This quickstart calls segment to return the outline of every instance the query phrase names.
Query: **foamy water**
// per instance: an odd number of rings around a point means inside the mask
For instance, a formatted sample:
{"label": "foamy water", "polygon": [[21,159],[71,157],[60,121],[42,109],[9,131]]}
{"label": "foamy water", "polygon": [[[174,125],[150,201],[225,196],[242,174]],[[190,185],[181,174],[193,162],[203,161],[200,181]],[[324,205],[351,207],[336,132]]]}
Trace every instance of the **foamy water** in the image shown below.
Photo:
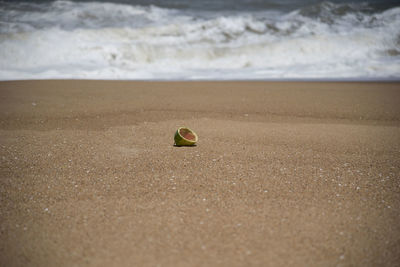
{"label": "foamy water", "polygon": [[400,79],[400,6],[378,11],[371,10],[367,4],[335,4],[326,2],[289,11],[278,9],[268,9],[245,11],[198,11],[151,6],[130,5],[118,3],[57,1],[44,3],[0,2],[0,80],[25,79],[71,78],[96,79],[185,79],[350,79]]}

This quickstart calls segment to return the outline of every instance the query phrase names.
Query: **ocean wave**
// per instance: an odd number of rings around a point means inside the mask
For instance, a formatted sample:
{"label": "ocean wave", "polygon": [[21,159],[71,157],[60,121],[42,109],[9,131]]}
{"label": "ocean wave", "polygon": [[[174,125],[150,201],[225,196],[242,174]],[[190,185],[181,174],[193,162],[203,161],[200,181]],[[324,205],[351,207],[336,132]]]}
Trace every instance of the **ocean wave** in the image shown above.
{"label": "ocean wave", "polygon": [[[206,12],[199,14],[151,6],[138,6],[110,3],[56,1],[44,7],[37,3],[35,8],[19,5],[13,6],[13,13],[8,6],[0,8],[0,79],[83,78],[128,79],[228,79],[313,78],[400,78],[400,8],[393,8],[379,13],[370,11],[366,5],[334,4],[327,2],[311,7],[306,7],[287,13],[277,11],[239,12],[228,14]],[[9,13],[6,20],[4,9]]]}
{"label": "ocean wave", "polygon": [[139,28],[154,23],[160,23],[167,22],[169,18],[174,16],[174,10],[164,9],[153,6],[146,7],[112,3],[80,2],[63,1],[59,0],[48,4],[8,2],[0,9],[0,32],[5,33],[22,32],[52,28],[58,28],[66,30],[71,30],[83,28],[126,27]]}

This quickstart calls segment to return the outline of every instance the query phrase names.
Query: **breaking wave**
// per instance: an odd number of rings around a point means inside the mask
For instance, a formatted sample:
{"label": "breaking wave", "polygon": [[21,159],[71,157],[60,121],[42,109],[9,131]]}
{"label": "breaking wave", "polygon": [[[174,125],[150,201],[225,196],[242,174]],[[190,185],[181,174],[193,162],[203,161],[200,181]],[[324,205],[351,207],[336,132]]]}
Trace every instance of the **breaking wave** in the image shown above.
{"label": "breaking wave", "polygon": [[72,78],[95,79],[296,79],[341,79],[345,78],[370,79],[400,79],[400,6],[375,13],[367,4],[336,4],[325,2],[285,13],[278,10],[270,10],[247,12],[223,12],[201,11],[197,12],[149,6],[137,6],[115,3],[55,1],[51,3],[1,3],[0,8],[0,80],[19,79]]}

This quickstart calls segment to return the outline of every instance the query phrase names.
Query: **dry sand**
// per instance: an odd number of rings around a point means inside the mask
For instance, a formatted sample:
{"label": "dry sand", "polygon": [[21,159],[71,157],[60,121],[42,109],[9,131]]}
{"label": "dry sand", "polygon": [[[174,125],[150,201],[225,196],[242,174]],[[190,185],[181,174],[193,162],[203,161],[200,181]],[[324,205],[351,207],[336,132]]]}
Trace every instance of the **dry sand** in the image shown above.
{"label": "dry sand", "polygon": [[[398,266],[400,259],[400,83],[211,82],[124,82],[90,81],[25,81],[0,83],[0,161],[0,266]],[[199,142],[197,147],[173,147],[173,135],[178,126],[189,126],[199,135]]]}

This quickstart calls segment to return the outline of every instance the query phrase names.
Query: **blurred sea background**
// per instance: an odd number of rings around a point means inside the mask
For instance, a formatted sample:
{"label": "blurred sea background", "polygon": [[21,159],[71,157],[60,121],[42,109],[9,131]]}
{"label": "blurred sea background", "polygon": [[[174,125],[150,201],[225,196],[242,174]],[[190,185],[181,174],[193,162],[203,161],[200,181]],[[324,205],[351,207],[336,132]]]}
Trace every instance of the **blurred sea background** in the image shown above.
{"label": "blurred sea background", "polygon": [[388,0],[349,1],[281,0],[121,0],[95,1],[25,1],[0,1],[0,80],[41,79],[99,79],[174,80],[296,80],[300,79],[323,80],[400,80],[400,1]]}

